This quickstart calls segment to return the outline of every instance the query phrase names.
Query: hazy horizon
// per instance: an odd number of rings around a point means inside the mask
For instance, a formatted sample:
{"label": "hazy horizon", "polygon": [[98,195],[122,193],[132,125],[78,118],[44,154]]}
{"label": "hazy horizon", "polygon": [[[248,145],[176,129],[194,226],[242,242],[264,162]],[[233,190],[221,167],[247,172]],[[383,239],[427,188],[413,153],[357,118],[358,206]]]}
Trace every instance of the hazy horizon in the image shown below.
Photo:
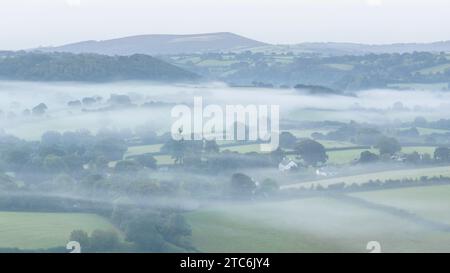
{"label": "hazy horizon", "polygon": [[210,1],[200,0],[183,1],[179,0],[152,1],[60,0],[8,0],[0,2],[0,16],[5,23],[0,25],[1,50],[11,50],[28,49],[43,46],[57,46],[87,40],[105,40],[137,35],[156,34],[192,34],[222,32],[230,32],[263,42],[274,44],[293,44],[305,42],[341,42],[375,44],[406,43],[412,42],[419,43],[450,40],[450,36],[443,26],[450,24],[450,2],[442,0],[421,1],[391,0],[343,0],[338,2],[329,0],[283,0],[279,1],[265,0],[249,0],[245,1],[229,0]]}

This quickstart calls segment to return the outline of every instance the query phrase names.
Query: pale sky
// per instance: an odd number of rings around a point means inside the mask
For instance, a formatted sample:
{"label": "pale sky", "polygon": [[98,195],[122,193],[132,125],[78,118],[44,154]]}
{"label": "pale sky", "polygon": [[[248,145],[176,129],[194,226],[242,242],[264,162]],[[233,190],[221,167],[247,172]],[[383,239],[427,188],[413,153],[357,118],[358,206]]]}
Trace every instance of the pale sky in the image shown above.
{"label": "pale sky", "polygon": [[334,41],[339,42],[383,43],[404,42],[426,42],[442,40],[450,40],[450,0],[445,0],[0,0],[0,49],[23,49],[41,46],[57,45],[86,40],[100,40],[142,34],[186,34],[216,32],[232,32],[262,41],[276,44],[289,43]]}

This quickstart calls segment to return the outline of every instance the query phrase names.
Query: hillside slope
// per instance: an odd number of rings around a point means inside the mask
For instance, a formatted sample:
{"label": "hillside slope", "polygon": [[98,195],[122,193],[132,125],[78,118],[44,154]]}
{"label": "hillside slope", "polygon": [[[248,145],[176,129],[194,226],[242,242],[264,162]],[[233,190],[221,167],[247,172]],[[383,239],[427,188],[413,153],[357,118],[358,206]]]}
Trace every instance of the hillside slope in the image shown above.
{"label": "hillside slope", "polygon": [[196,74],[187,71],[158,59],[145,55],[119,56],[114,57],[94,54],[49,53],[28,53],[21,52],[17,53],[0,54],[0,79],[13,80],[38,81],[90,81],[95,82],[99,81],[132,80],[167,81],[187,81],[199,78]]}
{"label": "hillside slope", "polygon": [[166,55],[186,53],[200,53],[226,51],[256,47],[266,45],[266,44],[231,33],[224,32],[224,33],[197,34],[189,35],[146,35],[134,36],[102,41],[87,41],[55,47],[41,48],[37,49],[46,52],[93,53],[111,55],[131,55],[136,54],[159,55]]}

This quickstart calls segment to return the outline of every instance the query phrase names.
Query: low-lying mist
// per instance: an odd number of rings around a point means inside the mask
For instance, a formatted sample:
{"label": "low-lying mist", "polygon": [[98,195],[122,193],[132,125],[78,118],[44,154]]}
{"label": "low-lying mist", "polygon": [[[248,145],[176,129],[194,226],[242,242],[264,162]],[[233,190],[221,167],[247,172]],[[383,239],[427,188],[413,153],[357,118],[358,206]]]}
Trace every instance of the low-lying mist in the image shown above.
{"label": "low-lying mist", "polygon": [[[209,251],[180,241],[186,237],[208,236],[200,228],[218,229],[218,233],[245,238],[249,229],[260,229],[265,238],[257,237],[239,250],[255,252],[254,242],[268,242],[274,233],[276,237],[272,249],[267,243],[267,251],[276,251],[292,239],[296,243],[284,248],[293,251],[365,251],[365,243],[380,239],[389,250],[402,250],[400,245],[406,243],[411,251],[430,250],[442,230],[402,209],[374,205],[355,194],[352,199],[326,190],[303,193],[283,187],[292,184],[311,183],[331,176],[337,178],[388,170],[399,170],[415,168],[392,157],[383,158],[374,154],[378,161],[360,165],[358,160],[362,151],[376,151],[372,142],[366,145],[363,140],[371,141],[371,134],[396,134],[402,123],[412,122],[419,116],[431,121],[447,118],[450,114],[450,92],[437,91],[389,90],[363,90],[350,95],[314,95],[294,89],[230,87],[222,83],[208,83],[196,85],[164,85],[147,82],[122,82],[103,84],[4,82],[0,83],[0,131],[2,154],[0,181],[1,205],[11,210],[31,209],[36,203],[35,210],[50,211],[90,212],[107,217],[118,227],[126,230],[149,213],[162,223],[143,223],[161,231],[164,243],[155,248],[136,244],[146,251],[173,251],[173,245],[187,251]],[[252,147],[237,147],[235,151],[225,151],[231,146],[215,143],[209,149],[187,145],[181,157],[169,137],[172,122],[171,109],[178,104],[192,105],[195,97],[202,97],[204,105],[280,105],[281,129],[298,133],[290,147],[283,147],[285,154],[255,152]],[[309,122],[322,122],[316,133],[324,145],[323,150],[327,152],[354,150],[354,154],[341,154],[331,163],[300,166],[292,171],[283,171],[279,163],[286,160],[297,160],[295,145],[312,134],[302,135],[303,125]],[[326,127],[330,121],[340,122],[346,126],[333,128],[329,136]],[[143,128],[151,132],[146,140],[137,132]],[[349,140],[361,131],[361,142]],[[425,138],[418,133],[413,140],[422,142]],[[192,235],[185,228],[187,223],[192,224]],[[424,239],[418,242],[408,243],[421,235]],[[419,156],[426,168],[432,165]],[[167,223],[178,225],[184,228],[174,229]],[[403,136],[403,141],[407,143],[409,135]],[[177,236],[166,235],[174,230]],[[340,141],[341,133],[348,138]],[[180,213],[186,220],[177,219]],[[260,144],[252,141],[248,146]],[[450,238],[444,231],[444,239]],[[440,245],[438,250],[447,249]]]}

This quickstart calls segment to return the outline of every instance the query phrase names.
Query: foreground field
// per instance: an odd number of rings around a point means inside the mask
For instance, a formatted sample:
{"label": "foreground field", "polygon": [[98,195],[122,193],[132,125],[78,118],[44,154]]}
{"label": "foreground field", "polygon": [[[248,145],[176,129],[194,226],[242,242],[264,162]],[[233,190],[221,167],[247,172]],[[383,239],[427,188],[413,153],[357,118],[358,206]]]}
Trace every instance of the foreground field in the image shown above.
{"label": "foreground field", "polygon": [[443,186],[420,187],[397,189],[378,191],[359,193],[352,194],[352,195],[369,201],[402,209],[430,220],[443,222],[450,225],[450,185],[445,185]]}
{"label": "foreground field", "polygon": [[102,217],[92,214],[66,213],[39,213],[17,212],[0,212],[0,248],[40,249],[62,246],[65,246],[68,241],[71,232],[76,229],[82,229],[89,233],[96,229],[107,230],[116,230],[109,221]]}
{"label": "foreground field", "polygon": [[200,252],[367,252],[366,247],[367,242],[374,240],[381,242],[383,251],[392,252],[450,251],[450,233],[429,229],[388,213],[367,208],[343,201],[329,198],[322,197],[287,201],[243,204],[226,206],[222,205],[211,206],[189,214],[188,218],[193,228],[193,244]]}

